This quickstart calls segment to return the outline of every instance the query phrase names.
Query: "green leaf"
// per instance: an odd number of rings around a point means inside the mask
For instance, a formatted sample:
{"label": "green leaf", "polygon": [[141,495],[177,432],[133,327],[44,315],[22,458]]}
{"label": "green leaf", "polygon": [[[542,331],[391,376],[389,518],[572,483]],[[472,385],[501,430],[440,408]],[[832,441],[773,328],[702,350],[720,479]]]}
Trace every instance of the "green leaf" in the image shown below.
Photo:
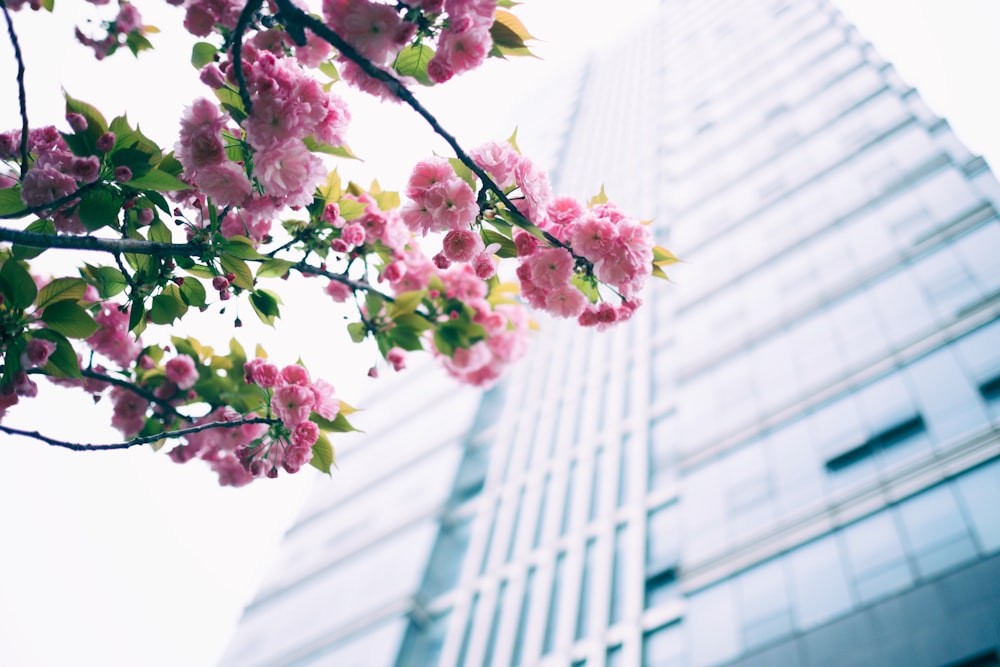
{"label": "green leaf", "polygon": [[373,317],[378,315],[382,309],[385,302],[384,296],[374,291],[367,291],[365,298],[365,306],[369,317]]}
{"label": "green leaf", "polygon": [[399,293],[395,298],[394,302],[387,307],[387,313],[389,317],[395,320],[401,316],[414,313],[423,300],[427,295],[426,289]]}
{"label": "green leaf", "polygon": [[106,226],[116,228],[122,203],[118,195],[108,188],[99,188],[97,189],[89,190],[82,195],[80,204],[77,210],[80,220],[87,230],[91,232]]}
{"label": "green leaf", "polygon": [[145,189],[163,192],[166,191],[175,191],[189,189],[191,186],[178,179],[177,177],[158,168],[156,168],[141,176],[134,178],[127,183],[128,186],[138,189]]}
{"label": "green leaf", "polygon": [[49,305],[56,302],[66,300],[79,301],[84,295],[88,284],[83,279],[77,278],[56,278],[51,281],[38,292],[35,303],[38,309],[43,309]]}
{"label": "green leaf", "polygon": [[344,145],[338,146],[333,146],[317,140],[312,135],[303,139],[303,143],[309,151],[316,152],[348,159],[359,159],[348,146]]}
{"label": "green leaf", "polygon": [[253,245],[253,243],[249,238],[242,236],[233,236],[226,239],[223,248],[223,252],[237,258],[247,260],[255,260],[263,258]]}
{"label": "green leaf", "polygon": [[590,208],[596,205],[607,203],[609,200],[605,192],[603,184],[602,185],[599,194],[591,198],[587,203],[587,208]]}
{"label": "green leaf", "polygon": [[493,41],[493,47],[489,55],[496,57],[515,56],[534,56],[526,46],[525,41],[535,39],[527,30],[518,18],[509,12],[502,10],[497,10],[495,14],[495,20],[489,31]]}
{"label": "green leaf", "polygon": [[50,341],[56,344],[56,348],[50,356],[45,366],[41,370],[50,376],[61,377],[82,378],[82,375],[78,365],[77,355],[68,339],[52,329],[36,329],[31,331],[31,337]]}
{"label": "green leaf", "polygon": [[404,48],[397,57],[393,65],[394,69],[401,75],[412,77],[425,86],[434,85],[428,76],[427,69],[428,63],[436,53],[432,48],[424,44],[410,45]]}
{"label": "green leaf", "polygon": [[153,154],[133,147],[117,149],[110,155],[110,161],[113,167],[126,166],[132,173],[132,178],[130,182],[142,177],[150,171]]}
{"label": "green leaf", "polygon": [[311,415],[310,420],[317,424],[321,430],[328,432],[350,432],[359,430],[350,424],[345,415],[350,413],[342,408],[334,420],[328,420],[322,417],[314,411]]}
{"label": "green leaf", "polygon": [[133,332],[138,336],[146,329],[145,308],[143,301],[137,299],[130,302],[129,330]]}
{"label": "green leaf", "polygon": [[498,257],[505,258],[512,258],[517,256],[517,251],[516,246],[510,238],[498,232],[483,228],[481,232],[484,241],[486,245],[499,244],[501,248],[495,253]]}
{"label": "green leaf", "polygon": [[[183,171],[183,166],[181,162],[175,158],[173,152],[170,152],[162,157],[156,166],[158,170],[174,176],[179,176]],[[169,209],[163,209],[168,212],[169,212]]]}
{"label": "green leaf", "polygon": [[353,342],[358,343],[362,342],[366,337],[368,333],[367,325],[363,322],[352,322],[347,325],[348,332]]}
{"label": "green leaf", "polygon": [[174,240],[172,234],[169,228],[160,220],[155,220],[149,225],[148,237],[149,241],[164,243],[170,243]]}
{"label": "green leaf", "polygon": [[310,465],[322,472],[329,475],[331,474],[331,467],[335,465],[334,454],[333,448],[329,440],[324,434],[320,433],[315,444],[312,447],[312,457],[310,461]]}
{"label": "green leaf", "polygon": [[417,332],[422,332],[433,327],[433,324],[425,318],[415,313],[405,314],[393,318],[393,322],[395,323],[397,328],[405,329]]}
{"label": "green leaf", "polygon": [[108,123],[102,114],[93,106],[85,102],[75,99],[64,91],[64,95],[66,103],[65,108],[66,113],[77,113],[82,115],[87,121],[88,126],[84,133],[96,146],[96,139],[108,131]]}
{"label": "green leaf", "polygon": [[6,298],[8,307],[17,310],[24,310],[34,302],[37,292],[37,288],[32,278],[26,269],[21,266],[20,262],[9,258],[0,269],[0,289]]}
{"label": "green leaf", "polygon": [[653,264],[659,266],[664,266],[676,263],[681,261],[670,251],[660,246],[654,246],[653,251]]}
{"label": "green leaf", "polygon": [[140,51],[149,50],[153,49],[153,46],[148,39],[136,30],[133,30],[126,35],[126,45],[132,53],[132,55],[137,57]]}
{"label": "green leaf", "polygon": [[165,292],[153,297],[149,312],[151,321],[156,324],[163,325],[171,324],[176,319],[181,316],[186,307],[179,295]]}
{"label": "green leaf", "polygon": [[16,213],[25,209],[26,205],[21,198],[21,189],[19,184],[9,188],[0,189],[0,215],[8,215]]}
{"label": "green leaf", "polygon": [[350,221],[362,216],[367,208],[367,204],[350,199],[341,199],[338,203],[339,210],[341,215],[345,220]]}
{"label": "green leaf", "polygon": [[273,327],[275,319],[279,316],[279,309],[278,305],[280,301],[276,295],[268,290],[258,289],[250,294],[250,301],[253,308],[261,321],[266,324]]}
{"label": "green leaf", "polygon": [[516,153],[520,154],[521,152],[518,145],[516,140],[517,138],[517,128],[515,128],[511,136],[507,139],[507,143],[513,148]]}
{"label": "green leaf", "polygon": [[207,294],[205,289],[201,282],[196,278],[188,276],[180,287],[181,297],[188,306],[198,308],[204,308],[207,304],[206,300]]}
{"label": "green leaf", "polygon": [[476,177],[470,168],[465,165],[462,161],[457,158],[451,158],[448,160],[457,176],[467,183],[475,193],[476,188]]}
{"label": "green leaf", "polygon": [[217,274],[209,267],[201,265],[194,265],[183,269],[191,275],[210,280],[214,278]]}
{"label": "green leaf", "polygon": [[253,290],[253,275],[248,265],[242,260],[227,253],[220,256],[219,261],[225,271],[233,273],[236,277],[232,282],[238,287],[248,290]]}
{"label": "green leaf", "polygon": [[122,272],[116,268],[106,266],[98,267],[94,267],[87,265],[84,270],[86,275],[94,285],[97,290],[100,297],[105,298],[110,298],[124,291],[128,284]]}
{"label": "green leaf", "polygon": [[214,45],[207,42],[197,42],[192,46],[191,62],[194,67],[200,70],[206,65],[214,61],[218,50]]}
{"label": "green leaf", "polygon": [[295,263],[290,261],[276,258],[272,258],[266,260],[260,264],[256,273],[257,278],[277,277],[283,277]]}
{"label": "green leaf", "polygon": [[333,81],[336,81],[340,79],[339,72],[334,64],[330,61],[325,61],[318,66],[318,69],[329,78]]}
{"label": "green leaf", "polygon": [[395,209],[400,206],[400,198],[398,192],[389,191],[385,191],[374,195],[374,198],[380,210],[387,211]]}
{"label": "green leaf", "polygon": [[579,274],[575,274],[571,281],[574,286],[587,298],[590,303],[598,303],[600,296],[596,280],[593,276],[587,276]]}
{"label": "green leaf", "polygon": [[412,329],[398,326],[389,331],[387,335],[391,344],[408,351],[418,351],[423,350],[423,339]]}
{"label": "green leaf", "polygon": [[87,338],[98,330],[99,326],[85,309],[73,301],[58,301],[45,308],[40,319],[47,324],[49,328],[69,338]]}
{"label": "green leaf", "polygon": [[[38,256],[44,252],[47,248],[37,248],[20,245],[14,245],[12,248],[12,258],[21,260],[32,259]],[[53,235],[56,233],[54,223],[50,220],[44,219],[39,219],[30,223],[25,229],[25,231],[35,233]]]}

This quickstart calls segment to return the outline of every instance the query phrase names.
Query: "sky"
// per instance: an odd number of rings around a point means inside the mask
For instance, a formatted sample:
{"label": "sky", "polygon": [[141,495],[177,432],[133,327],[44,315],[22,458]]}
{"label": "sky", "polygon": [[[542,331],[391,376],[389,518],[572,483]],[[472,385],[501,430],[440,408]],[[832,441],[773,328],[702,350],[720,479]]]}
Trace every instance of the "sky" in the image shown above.
{"label": "sky", "polygon": [[[277,543],[316,477],[307,475],[263,481],[239,490],[217,488],[213,475],[195,463],[179,466],[143,448],[108,454],[78,454],[0,435],[5,461],[0,472],[0,664],[33,667],[78,665],[213,666],[274,554]],[[993,0],[840,0],[836,3],[940,115],[947,116],[962,140],[1000,167],[1000,39],[1000,4]],[[61,84],[74,96],[96,103],[110,116],[124,110],[152,137],[169,147],[182,108],[203,93],[186,61],[189,42],[176,38],[177,11],[160,3],[138,4],[147,20],[166,31],[154,38],[159,48],[136,62],[124,53],[98,65],[80,48],[69,45],[72,24],[79,18],[57,0],[57,17],[15,14],[28,66],[29,110],[33,125],[62,122]],[[509,116],[520,93],[526,96],[588,52],[614,43],[657,4],[649,0],[631,0],[627,12],[614,12],[597,0],[529,0],[516,11],[539,41],[535,51],[543,58],[493,64],[440,89],[418,95],[465,145],[510,136]],[[346,400],[356,402],[379,386],[362,377],[374,359],[372,352],[347,350],[339,317],[315,318],[305,295],[299,309],[294,296],[277,332],[249,326],[240,335],[248,345],[256,336],[279,364],[301,354],[316,374],[331,380]],[[342,174],[364,182],[377,175],[386,188],[401,188],[411,162],[446,149],[429,130],[403,108],[355,101],[351,146],[366,161],[342,166]],[[10,412],[7,424],[45,428],[53,435],[71,439],[116,440],[105,409],[62,392],[24,403]],[[0,129],[18,126],[9,46],[1,42],[0,61]],[[208,316],[184,325],[186,332],[221,347],[233,332]],[[391,415],[363,415],[356,419],[392,419]]]}

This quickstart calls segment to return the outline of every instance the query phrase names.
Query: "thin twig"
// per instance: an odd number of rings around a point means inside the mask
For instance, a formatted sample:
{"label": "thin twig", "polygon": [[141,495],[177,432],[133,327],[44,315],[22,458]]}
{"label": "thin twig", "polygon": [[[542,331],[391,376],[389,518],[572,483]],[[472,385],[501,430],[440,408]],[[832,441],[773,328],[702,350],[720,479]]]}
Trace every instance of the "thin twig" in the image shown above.
{"label": "thin twig", "polygon": [[[85,377],[120,387],[137,395],[158,406],[171,415],[190,423],[196,419],[178,411],[167,399],[160,398],[148,389],[138,386],[131,382],[86,368],[79,371]],[[28,374],[36,374],[45,375],[41,369],[35,368],[27,371]]]}
{"label": "thin twig", "polygon": [[20,175],[23,179],[28,168],[28,148],[29,126],[26,105],[26,94],[24,82],[25,67],[18,39],[5,0],[0,0],[0,7],[6,19],[10,40],[13,47],[18,69],[16,78],[18,87],[19,107],[22,124],[22,129],[20,141],[20,154],[21,158],[20,169]]}
{"label": "thin twig", "polygon": [[233,34],[232,55],[235,76],[239,89],[239,93],[247,115],[251,114],[252,102],[247,88],[242,59],[242,46],[244,34],[248,28],[253,15],[259,10],[263,0],[249,0],[242,10]]}
{"label": "thin twig", "polygon": [[304,260],[288,268],[294,269],[305,275],[322,276],[345,285],[356,291],[372,292],[380,295],[387,302],[391,303],[395,301],[394,297],[379,291],[366,281],[351,279],[344,273],[335,273],[319,267],[307,264]]}
{"label": "thin twig", "polygon": [[87,191],[103,184],[101,180],[97,180],[82,186],[72,193],[43,204],[27,207],[19,211],[0,215],[0,219],[15,219],[24,217],[28,215],[46,213],[57,210],[63,205],[74,202],[83,193]]}
{"label": "thin twig", "polygon": [[232,421],[219,421],[147,436],[141,436],[125,442],[106,444],[85,444],[68,442],[52,438],[35,431],[28,431],[6,426],[0,424],[0,431],[13,435],[19,435],[35,439],[57,447],[61,447],[75,451],[101,451],[120,450],[159,441],[159,440],[184,436],[215,428],[232,428],[252,424],[274,424],[279,420],[271,418],[256,417]]}
{"label": "thin twig", "polygon": [[203,245],[191,243],[178,244],[153,242],[134,239],[108,239],[89,236],[79,236],[57,235],[22,231],[0,227],[0,240],[32,248],[55,248],[106,252],[114,254],[123,253],[156,256],[197,256],[205,249]]}

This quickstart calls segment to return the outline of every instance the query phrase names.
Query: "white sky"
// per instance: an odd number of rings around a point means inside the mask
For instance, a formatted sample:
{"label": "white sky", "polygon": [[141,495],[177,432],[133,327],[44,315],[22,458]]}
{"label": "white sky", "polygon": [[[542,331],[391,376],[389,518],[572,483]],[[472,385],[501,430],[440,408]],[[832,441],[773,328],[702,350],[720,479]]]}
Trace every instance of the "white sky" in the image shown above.
{"label": "white sky", "polygon": [[[254,484],[241,490],[218,489],[211,473],[197,463],[179,466],[144,449],[112,454],[76,454],[0,435],[4,456],[0,471],[0,664],[33,667],[76,665],[169,667],[213,665],[221,653],[245,603],[251,598],[287,523],[292,519],[310,482],[306,476]],[[949,118],[965,143],[1000,166],[1000,39],[1000,4],[993,0],[837,0],[838,4],[939,113]],[[71,19],[53,28],[49,16],[14,15],[27,56],[32,124],[61,123],[60,82],[74,95],[97,104],[109,117],[124,109],[154,138],[169,145],[180,110],[201,92],[187,63],[186,45],[145,54],[137,64],[124,53],[99,66],[69,39]],[[608,44],[657,3],[634,0],[626,17],[596,0],[530,0],[516,11],[534,35],[547,40],[535,50],[546,60],[496,64],[421,98],[466,145],[510,135],[506,113],[514,94],[533,89],[595,43]],[[246,343],[259,334],[278,363],[290,362],[299,354],[351,400],[378,386],[356,379],[372,361],[370,353],[342,352],[342,324],[332,309],[320,328],[308,308],[292,309],[278,332],[241,332]],[[403,109],[354,106],[356,124],[384,128],[375,133],[358,128],[350,138],[353,149],[368,160],[364,165],[345,165],[340,171],[363,182],[376,173],[387,187],[400,187],[411,161],[444,148]],[[70,439],[114,440],[105,405],[93,406],[60,393],[55,402],[38,399],[9,411],[8,424],[41,428]],[[0,130],[18,126],[9,44],[0,39]],[[223,320],[203,318],[184,327],[205,342],[222,346],[231,333]],[[177,12],[160,4],[141,5],[148,22],[169,29]],[[157,46],[167,44],[172,32],[155,38]],[[366,415],[356,419],[388,419],[391,415]]]}

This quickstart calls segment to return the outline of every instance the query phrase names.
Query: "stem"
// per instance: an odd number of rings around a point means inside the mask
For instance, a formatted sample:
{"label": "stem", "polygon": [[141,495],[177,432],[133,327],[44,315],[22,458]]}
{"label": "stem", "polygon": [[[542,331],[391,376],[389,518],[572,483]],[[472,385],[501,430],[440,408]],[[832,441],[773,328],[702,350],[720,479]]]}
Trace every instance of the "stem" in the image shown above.
{"label": "stem", "polygon": [[85,444],[68,442],[48,437],[36,431],[28,431],[6,426],[0,424],[0,431],[13,435],[20,435],[38,440],[50,445],[76,451],[100,451],[121,450],[170,438],[175,438],[215,428],[233,428],[250,424],[275,424],[278,420],[258,417],[231,421],[210,422],[209,423],[148,436],[141,436],[125,442],[106,444]]}
{"label": "stem", "polygon": [[19,109],[22,122],[22,128],[20,142],[20,154],[21,158],[20,169],[20,175],[22,179],[28,168],[28,148],[29,126],[26,105],[26,94],[24,82],[25,67],[18,39],[5,0],[0,0],[0,9],[3,13],[7,23],[8,33],[14,51],[18,69],[16,77],[18,87]]}
{"label": "stem", "polygon": [[204,249],[203,245],[190,243],[179,244],[154,242],[135,239],[108,239],[89,236],[76,236],[56,235],[23,231],[0,227],[0,240],[9,242],[27,247],[48,249],[53,248],[109,252],[113,254],[126,253],[155,256],[186,256],[199,255]]}
{"label": "stem", "polygon": [[394,297],[379,291],[366,281],[351,279],[344,273],[336,273],[310,265],[303,261],[290,267],[298,271],[304,275],[311,275],[322,276],[341,283],[350,287],[356,291],[374,292],[382,296],[385,301],[390,303],[395,301]]}

